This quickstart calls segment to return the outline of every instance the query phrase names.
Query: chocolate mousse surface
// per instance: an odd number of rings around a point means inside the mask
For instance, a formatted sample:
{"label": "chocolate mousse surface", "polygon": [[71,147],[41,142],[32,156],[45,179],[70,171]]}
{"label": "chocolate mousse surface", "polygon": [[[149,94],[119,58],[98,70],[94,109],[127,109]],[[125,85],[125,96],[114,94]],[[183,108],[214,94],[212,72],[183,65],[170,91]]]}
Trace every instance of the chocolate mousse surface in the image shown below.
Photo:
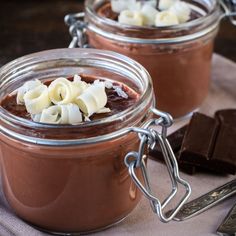
{"label": "chocolate mousse surface", "polygon": [[[89,118],[92,120],[96,120],[105,118],[119,113],[127,109],[136,103],[139,97],[138,93],[137,93],[132,89],[124,84],[120,84],[114,81],[113,86],[117,86],[122,88],[121,89],[129,96],[126,98],[122,97],[118,95],[114,88],[107,88],[105,89],[107,96],[108,100],[106,106],[106,107],[110,108],[111,112],[105,113],[94,114]],[[31,120],[31,116],[30,115],[27,111],[24,105],[18,105],[17,102],[16,98],[17,94],[13,93],[4,98],[0,103],[1,106],[6,110],[12,114],[19,117],[26,119]],[[92,82],[98,78],[90,76],[89,76],[82,74],[84,75],[80,75],[83,81],[84,81],[88,83],[94,83]],[[46,85],[49,85],[52,81],[53,80],[45,82]],[[68,79],[73,81],[73,77],[69,77]]]}

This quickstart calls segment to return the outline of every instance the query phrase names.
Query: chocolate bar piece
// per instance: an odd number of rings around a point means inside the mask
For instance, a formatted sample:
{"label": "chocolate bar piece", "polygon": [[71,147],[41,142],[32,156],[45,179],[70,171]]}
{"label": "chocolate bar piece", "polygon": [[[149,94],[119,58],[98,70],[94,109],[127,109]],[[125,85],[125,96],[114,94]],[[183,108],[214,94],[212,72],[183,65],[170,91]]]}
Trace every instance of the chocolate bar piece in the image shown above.
{"label": "chocolate bar piece", "polygon": [[228,125],[236,127],[236,109],[223,109],[225,110],[220,110],[215,113],[215,118],[219,120],[221,124],[226,125]]}
{"label": "chocolate bar piece", "polygon": [[211,156],[213,150],[212,150],[216,137],[218,129],[219,124],[215,119],[199,113],[195,113],[193,116],[187,129],[184,137],[179,158],[180,163],[183,163],[198,166],[205,166],[209,164],[207,163]]}
{"label": "chocolate bar piece", "polygon": [[216,140],[213,154],[211,159],[213,163],[218,168],[216,169],[221,168],[223,173],[224,172],[234,174],[236,173],[236,143],[235,145],[236,137],[236,109],[224,109],[226,110],[221,110],[216,112],[215,116],[220,122],[220,127],[218,135]]}
{"label": "chocolate bar piece", "polygon": [[236,147],[235,143],[236,137],[236,110],[230,109],[228,110],[221,110],[215,113],[215,119],[206,116],[198,113],[195,113],[191,120],[187,130],[182,144],[179,162],[182,163],[195,166],[204,169],[209,170],[220,173],[236,174]]}
{"label": "chocolate bar piece", "polygon": [[236,170],[236,142],[235,144],[236,138],[236,127],[234,128],[228,125],[224,125],[222,124],[219,131],[216,141],[214,149],[214,151],[211,158],[212,166],[214,168],[218,170],[219,169],[223,172],[233,174],[235,174]]}

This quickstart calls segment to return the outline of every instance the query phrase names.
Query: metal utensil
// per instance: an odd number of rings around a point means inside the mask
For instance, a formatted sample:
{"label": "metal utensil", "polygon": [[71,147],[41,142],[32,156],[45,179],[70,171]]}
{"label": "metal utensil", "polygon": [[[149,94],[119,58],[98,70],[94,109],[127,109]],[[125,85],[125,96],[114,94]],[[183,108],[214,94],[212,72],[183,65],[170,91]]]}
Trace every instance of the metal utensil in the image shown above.
{"label": "metal utensil", "polygon": [[233,195],[236,194],[236,179],[235,179],[203,195],[183,205],[179,212],[175,215],[174,220],[178,221],[182,221],[188,219],[201,213],[212,207],[220,202]]}
{"label": "metal utensil", "polygon": [[236,234],[236,203],[233,208],[230,211],[222,223],[217,230],[218,235],[225,236],[235,236]]}

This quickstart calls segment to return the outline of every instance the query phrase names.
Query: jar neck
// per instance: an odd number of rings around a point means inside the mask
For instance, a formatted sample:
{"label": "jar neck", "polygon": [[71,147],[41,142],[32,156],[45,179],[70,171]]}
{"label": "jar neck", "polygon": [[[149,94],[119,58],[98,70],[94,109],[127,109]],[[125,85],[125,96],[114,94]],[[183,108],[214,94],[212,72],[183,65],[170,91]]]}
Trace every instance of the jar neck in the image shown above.
{"label": "jar neck", "polygon": [[109,117],[73,126],[71,125],[50,125],[37,123],[15,116],[0,106],[0,131],[6,135],[17,136],[24,141],[27,139],[29,140],[48,139],[52,143],[62,139],[62,143],[69,142],[73,140],[78,144],[78,140],[82,140],[90,138],[94,140],[100,139],[98,137],[106,136],[112,133],[116,133],[123,129],[131,126],[140,125],[148,114],[153,101],[153,90],[150,76],[144,68],[139,64],[125,56],[112,52],[96,50],[97,49],[56,49],[32,54],[18,59],[9,63],[0,69],[0,84],[1,88],[0,97],[0,102],[8,95],[12,93],[25,82],[31,80],[38,79],[42,81],[59,77],[69,77],[74,74],[78,74],[82,72],[86,74],[96,75],[127,84],[139,94],[139,98],[135,103],[125,110]]}
{"label": "jar neck", "polygon": [[121,24],[114,20],[98,15],[97,11],[100,7],[108,2],[107,0],[102,0],[98,1],[92,0],[86,0],[85,5],[85,15],[87,23],[88,23],[87,28],[92,31],[98,34],[110,39],[114,39],[114,35],[116,41],[141,44],[145,43],[149,44],[178,43],[193,40],[197,38],[201,37],[213,31],[218,27],[220,19],[222,13],[220,5],[218,1],[214,0],[203,1],[201,0],[195,1],[191,1],[190,8],[191,6],[192,11],[196,11],[198,13],[199,17],[191,21],[178,25],[166,27],[150,27],[130,26]]}

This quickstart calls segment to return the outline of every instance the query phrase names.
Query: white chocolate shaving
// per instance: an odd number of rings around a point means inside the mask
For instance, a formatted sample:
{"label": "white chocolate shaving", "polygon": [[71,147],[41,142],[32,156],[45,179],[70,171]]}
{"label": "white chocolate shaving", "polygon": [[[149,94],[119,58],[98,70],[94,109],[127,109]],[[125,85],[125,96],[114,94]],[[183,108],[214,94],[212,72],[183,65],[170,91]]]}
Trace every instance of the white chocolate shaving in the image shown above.
{"label": "white chocolate shaving", "polygon": [[102,108],[96,112],[98,114],[103,113],[107,113],[111,112],[110,108],[103,107],[105,108]]}
{"label": "white chocolate shaving", "polygon": [[175,4],[170,7],[169,11],[173,13],[177,16],[179,23],[183,23],[188,21],[190,18],[191,9],[188,4],[182,1],[177,1]]}
{"label": "white chocolate shaving", "polygon": [[77,97],[75,101],[78,105],[82,112],[86,114],[88,117],[95,113],[105,106],[107,102],[107,95],[106,95],[104,83],[99,83],[97,84],[92,84],[89,88],[85,90],[83,94]]}
{"label": "white chocolate shaving", "polygon": [[26,93],[25,94],[23,98],[24,98],[24,102],[26,107],[26,110],[31,114],[37,114],[42,112],[42,110],[50,106],[51,102],[49,98],[47,86],[42,84],[33,89],[30,90]]}
{"label": "white chocolate shaving", "polygon": [[142,26],[143,24],[143,19],[142,14],[138,11],[127,10],[123,10],[120,14],[118,18],[118,22],[124,24],[139,26]]}
{"label": "white chocolate shaving", "polygon": [[124,10],[128,8],[128,1],[122,0],[111,0],[111,7],[113,12],[119,13]]}
{"label": "white chocolate shaving", "polygon": [[101,84],[105,86],[105,83],[104,82],[99,80],[95,80],[93,83],[95,85]]}
{"label": "white chocolate shaving", "polygon": [[145,0],[144,5],[143,3],[143,7],[145,5],[149,5],[153,7],[154,8],[156,8],[157,4],[157,0]]}
{"label": "white chocolate shaving", "polygon": [[103,83],[105,83],[105,87],[108,89],[111,89],[113,87],[113,83],[111,81],[107,81],[107,80]]}
{"label": "white chocolate shaving", "polygon": [[120,86],[113,86],[113,89],[116,91],[117,95],[126,99],[128,99],[128,95],[124,92]]}
{"label": "white chocolate shaving", "polygon": [[[43,123],[54,124],[58,124],[60,123],[61,111],[60,107],[57,105],[53,105],[55,106],[51,106],[48,108],[43,110],[40,116],[39,122]],[[36,117],[38,116],[34,117],[34,118],[38,118]],[[36,120],[37,119],[33,120],[36,121]]]}
{"label": "white chocolate shaving", "polygon": [[155,26],[170,26],[175,25],[179,23],[178,20],[177,16],[173,13],[169,11],[161,11],[163,12],[158,12],[156,15],[155,22]]}
{"label": "white chocolate shaving", "polygon": [[90,85],[91,84],[84,82],[86,81],[82,81],[81,77],[79,75],[75,75],[72,83],[74,87],[75,86],[77,90],[77,96],[78,96],[84,92]]}
{"label": "white chocolate shaving", "polygon": [[40,118],[36,116],[33,117],[33,120],[36,121],[43,123],[56,124],[69,124],[74,125],[78,124],[82,122],[82,115],[80,111],[78,106],[75,104],[69,103],[71,104],[63,105],[55,105],[43,110],[41,115]]}
{"label": "white chocolate shaving", "polygon": [[143,24],[146,25],[150,26],[155,24],[155,19],[156,15],[158,12],[153,6],[148,4],[144,4],[141,10],[141,12],[143,16]]}
{"label": "white chocolate shaving", "polygon": [[26,92],[27,92],[33,89],[42,84],[39,80],[31,80],[33,81],[28,81],[24,83],[24,85],[19,88],[18,87],[17,94],[17,104],[22,104],[23,106],[24,102],[24,98],[23,98]]}
{"label": "white chocolate shaving", "polygon": [[90,87],[90,84],[89,84],[84,81],[73,81],[72,84],[73,87],[76,91],[76,97],[82,94],[86,89]]}
{"label": "white chocolate shaving", "polygon": [[81,81],[81,77],[79,75],[75,74],[73,78],[73,81],[78,82],[76,81]]}
{"label": "white chocolate shaving", "polygon": [[80,94],[82,89],[81,88],[80,83],[81,85],[82,81],[77,81],[73,83],[65,78],[62,77],[52,81],[48,88],[49,92],[49,96],[51,100],[54,104],[66,104],[70,103]]}
{"label": "white chocolate shaving", "polygon": [[31,116],[32,120],[36,122],[40,122],[41,114],[41,113],[33,115],[31,113]]}
{"label": "white chocolate shaving", "polygon": [[85,115],[84,116],[84,121],[88,121],[87,122],[91,121],[89,117]]}
{"label": "white chocolate shaving", "polygon": [[159,0],[159,4],[158,7],[161,11],[169,9],[175,2],[178,2],[178,0]]}
{"label": "white chocolate shaving", "polygon": [[140,11],[141,9],[141,7],[142,5],[140,1],[134,1],[136,0],[132,1],[129,1],[128,8],[128,10],[135,11]]}
{"label": "white chocolate shaving", "polygon": [[79,108],[76,104],[70,104],[66,105],[66,106],[68,113],[68,123],[74,125],[78,124],[82,122],[82,116],[81,112]]}

